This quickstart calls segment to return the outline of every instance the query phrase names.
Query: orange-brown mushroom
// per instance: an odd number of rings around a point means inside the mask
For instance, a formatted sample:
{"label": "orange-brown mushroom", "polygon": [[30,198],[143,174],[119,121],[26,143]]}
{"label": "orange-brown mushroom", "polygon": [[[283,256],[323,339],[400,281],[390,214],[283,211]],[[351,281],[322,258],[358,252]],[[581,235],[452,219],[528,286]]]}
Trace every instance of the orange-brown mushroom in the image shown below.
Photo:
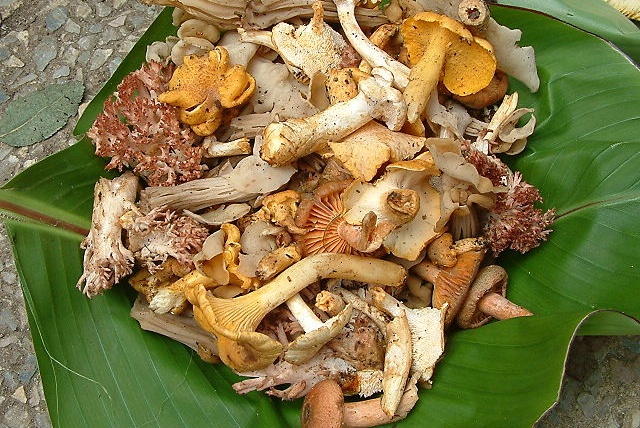
{"label": "orange-brown mushroom", "polygon": [[456,319],[457,324],[462,328],[475,328],[486,324],[492,317],[500,320],[533,315],[530,311],[509,301],[505,296],[507,287],[508,274],[503,268],[497,265],[488,265],[481,270],[472,284],[467,297]]}
{"label": "orange-brown mushroom", "polygon": [[484,257],[485,250],[473,250],[462,253],[458,256],[456,264],[451,267],[447,267],[441,268],[430,261],[426,260],[413,267],[413,273],[432,283],[434,287],[432,298],[432,306],[439,309],[443,308],[445,304],[449,304],[445,318],[445,325],[448,326],[453,322],[465,301],[470,289],[471,285],[477,274],[481,263]]}
{"label": "orange-brown mushroom", "polygon": [[300,415],[302,428],[340,428],[343,426],[344,412],[344,397],[340,386],[334,379],[326,379],[313,386],[304,399]]}
{"label": "orange-brown mushroom", "polygon": [[229,60],[229,55],[226,49],[221,46],[209,51],[207,56],[190,55],[184,58],[183,64],[176,69],[169,83],[169,90],[159,95],[158,100],[180,108],[180,121],[190,126],[197,135],[204,136],[211,135],[220,125],[226,117],[237,113],[234,109],[247,102],[255,90],[256,86],[255,79],[240,65],[230,67]]}
{"label": "orange-brown mushroom", "polygon": [[497,63],[491,44],[484,39],[475,37],[466,29],[462,23],[446,16],[431,12],[423,12],[403,21],[401,32],[411,66],[409,81],[404,93],[407,104],[407,116],[410,123],[419,119],[430,97],[440,80],[450,92],[456,95],[468,95],[479,91],[490,83],[494,75]]}

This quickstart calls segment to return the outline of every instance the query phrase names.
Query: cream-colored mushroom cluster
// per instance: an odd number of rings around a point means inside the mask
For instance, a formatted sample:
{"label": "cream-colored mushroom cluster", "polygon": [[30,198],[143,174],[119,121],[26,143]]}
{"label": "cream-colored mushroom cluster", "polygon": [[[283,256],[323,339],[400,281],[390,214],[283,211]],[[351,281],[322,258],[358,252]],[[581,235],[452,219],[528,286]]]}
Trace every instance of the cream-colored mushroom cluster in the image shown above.
{"label": "cream-colored mushroom cluster", "polygon": [[[499,252],[486,235],[486,228],[538,200],[528,187],[495,154],[520,154],[535,125],[532,110],[518,107],[518,93],[508,94],[508,76],[520,80],[534,92],[538,84],[532,48],[516,46],[520,33],[497,24],[482,1],[391,0],[384,10],[347,0],[277,5],[290,13],[266,21],[253,13],[268,2],[172,1],[177,36],[149,46],[146,60],[164,63],[173,73],[167,89],[156,100],[174,107],[178,119],[196,134],[203,158],[204,176],[178,185],[135,188],[138,182],[120,178],[97,185],[92,231],[85,241],[85,271],[79,282],[90,297],[126,278],[141,296],[132,312],[144,328],[160,332],[193,348],[207,361],[223,363],[247,379],[233,386],[240,394],[258,389],[287,400],[307,396],[302,426],[373,426],[403,419],[418,400],[418,387],[427,387],[445,351],[446,331],[456,328],[476,328],[491,320],[532,314],[505,299],[507,273],[493,262]],[[154,234],[142,234],[144,226],[130,227],[132,214],[165,211],[189,217],[209,233],[190,255],[188,269],[174,267],[172,252],[144,265],[137,262],[131,247],[160,249]],[[363,399],[344,403],[343,395],[358,395]],[[322,409],[326,402],[334,403],[332,411]],[[549,232],[534,238],[533,247]]]}

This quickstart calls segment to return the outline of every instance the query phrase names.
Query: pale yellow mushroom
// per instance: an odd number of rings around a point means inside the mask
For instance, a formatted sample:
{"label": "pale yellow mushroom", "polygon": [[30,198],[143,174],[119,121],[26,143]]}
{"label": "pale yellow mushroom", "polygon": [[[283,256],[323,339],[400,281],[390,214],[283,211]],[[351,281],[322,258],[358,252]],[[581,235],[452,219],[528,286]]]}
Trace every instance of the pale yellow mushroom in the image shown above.
{"label": "pale yellow mushroom", "polygon": [[406,106],[403,99],[402,93],[390,86],[392,77],[389,72],[383,69],[377,68],[372,71],[372,76],[362,80],[358,83],[359,92],[356,97],[330,106],[326,109],[310,117],[289,120],[281,122],[274,122],[267,126],[263,134],[264,140],[260,148],[260,156],[271,165],[279,166],[288,164],[302,157],[318,151],[326,147],[327,143],[331,141],[338,141],[361,127],[373,119],[381,119],[391,130],[400,130],[406,119]]}
{"label": "pale yellow mushroom", "polygon": [[387,324],[386,333],[387,341],[384,364],[384,375],[382,381],[382,385],[383,393],[381,399],[381,406],[384,413],[390,418],[394,416],[402,398],[406,383],[408,378],[412,360],[412,341],[410,329],[405,312],[402,310]]}
{"label": "pale yellow mushroom", "polygon": [[194,306],[194,312],[199,323],[218,338],[220,357],[225,364],[238,371],[249,371],[265,367],[273,362],[283,350],[282,344],[267,336],[255,331],[264,316],[313,282],[323,278],[339,278],[398,287],[405,281],[406,269],[394,263],[378,259],[338,254],[324,253],[307,257],[287,269],[267,284],[256,290],[232,299],[222,299],[214,297],[203,287],[187,291],[187,297]]}

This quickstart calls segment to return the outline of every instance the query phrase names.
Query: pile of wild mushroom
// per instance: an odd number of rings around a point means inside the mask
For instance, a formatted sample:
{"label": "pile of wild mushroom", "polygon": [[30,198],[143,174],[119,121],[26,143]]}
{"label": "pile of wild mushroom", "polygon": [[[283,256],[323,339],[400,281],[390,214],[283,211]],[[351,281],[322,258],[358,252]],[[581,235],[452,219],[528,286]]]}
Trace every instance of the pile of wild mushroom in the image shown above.
{"label": "pile of wild mushroom", "polygon": [[[506,298],[507,274],[497,263],[502,250],[528,251],[546,239],[554,214],[535,207],[542,200],[538,191],[497,157],[521,153],[536,123],[530,109],[518,108],[518,93],[508,94],[508,75],[536,91],[538,82],[532,48],[516,46],[520,33],[495,23],[483,1],[394,0],[357,6],[354,1],[278,4],[286,12],[286,23],[256,12],[268,2],[192,2],[172,0],[177,36],[149,45],[146,64],[123,80],[88,133],[99,156],[111,158],[107,167],[127,171],[113,180],[101,179],[96,185],[92,227],[84,242],[84,272],[77,284],[89,298],[125,280],[140,294],[131,314],[145,327],[191,346],[205,361],[222,362],[247,379],[232,386],[239,393],[259,390],[288,400],[306,396],[302,417],[303,426],[371,426],[403,419],[418,399],[417,387],[428,387],[444,348],[447,329],[479,327],[490,320],[532,315]],[[343,395],[359,395],[364,400],[344,402]]]}

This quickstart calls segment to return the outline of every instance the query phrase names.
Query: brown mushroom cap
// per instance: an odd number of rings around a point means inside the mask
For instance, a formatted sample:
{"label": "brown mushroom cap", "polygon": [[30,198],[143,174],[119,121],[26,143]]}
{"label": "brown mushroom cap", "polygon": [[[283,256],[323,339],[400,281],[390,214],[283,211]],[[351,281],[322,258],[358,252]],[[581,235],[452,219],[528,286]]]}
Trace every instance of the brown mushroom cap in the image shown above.
{"label": "brown mushroom cap", "polygon": [[301,428],[338,428],[342,427],[344,414],[344,400],[343,393],[338,383],[332,379],[325,379],[312,387],[305,397],[302,407],[301,416]]}
{"label": "brown mushroom cap", "polygon": [[476,251],[469,251],[459,255],[455,265],[451,267],[439,268],[434,264],[429,261],[424,261],[413,267],[413,272],[429,282],[433,283],[434,287],[432,298],[432,306],[441,310],[446,303],[448,307],[445,318],[445,325],[449,325],[455,318],[464,303],[472,283],[478,272],[480,264],[484,258],[485,250],[478,250]]}
{"label": "brown mushroom cap", "polygon": [[462,328],[477,328],[487,323],[491,318],[506,319],[521,316],[528,316],[533,314],[526,309],[514,304],[505,298],[507,288],[508,276],[507,272],[501,267],[497,265],[489,265],[481,269],[473,283],[469,292],[467,298],[459,312],[456,319],[457,324]]}

